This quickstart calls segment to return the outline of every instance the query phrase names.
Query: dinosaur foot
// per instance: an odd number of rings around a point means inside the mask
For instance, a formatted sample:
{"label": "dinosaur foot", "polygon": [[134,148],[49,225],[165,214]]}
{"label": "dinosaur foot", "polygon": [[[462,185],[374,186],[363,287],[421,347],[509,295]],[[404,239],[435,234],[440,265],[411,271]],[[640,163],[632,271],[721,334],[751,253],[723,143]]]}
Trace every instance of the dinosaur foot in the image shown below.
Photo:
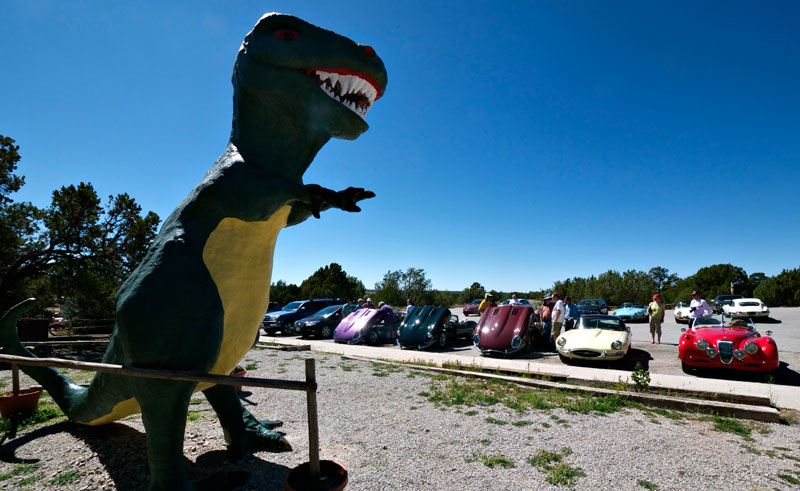
{"label": "dinosaur foot", "polygon": [[261,426],[262,426],[270,430],[273,430],[277,428],[282,427],[284,423],[280,420],[275,420],[275,421],[264,419],[260,419],[262,420],[258,420]]}

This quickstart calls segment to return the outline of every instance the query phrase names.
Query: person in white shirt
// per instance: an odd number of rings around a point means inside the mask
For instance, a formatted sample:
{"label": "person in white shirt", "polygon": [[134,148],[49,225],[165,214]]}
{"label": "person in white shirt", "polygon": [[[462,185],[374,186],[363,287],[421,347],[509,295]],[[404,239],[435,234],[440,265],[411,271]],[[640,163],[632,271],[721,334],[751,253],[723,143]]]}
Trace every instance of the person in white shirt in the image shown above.
{"label": "person in white shirt", "polygon": [[560,298],[558,294],[553,294],[552,298],[555,302],[552,312],[552,328],[551,335],[553,343],[559,336],[566,317],[566,305]]}
{"label": "person in white shirt", "polygon": [[690,304],[689,321],[689,327],[692,328],[696,319],[704,317],[710,316],[712,312],[710,306],[705,300],[701,298],[700,292],[696,291],[691,291],[692,298],[693,298]]}
{"label": "person in white shirt", "polygon": [[515,294],[513,294],[512,297],[509,302],[509,305],[518,305],[519,303]]}
{"label": "person in white shirt", "polygon": [[411,312],[414,308],[414,306],[411,300],[412,299],[407,299],[406,315],[410,314]]}

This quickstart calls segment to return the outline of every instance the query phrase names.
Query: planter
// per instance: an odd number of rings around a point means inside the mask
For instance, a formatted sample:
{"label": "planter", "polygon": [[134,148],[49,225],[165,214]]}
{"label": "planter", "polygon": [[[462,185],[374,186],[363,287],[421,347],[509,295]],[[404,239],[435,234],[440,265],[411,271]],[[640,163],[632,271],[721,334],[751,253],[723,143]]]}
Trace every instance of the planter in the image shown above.
{"label": "planter", "polygon": [[313,490],[336,491],[342,490],[346,487],[348,480],[348,470],[336,462],[328,460],[320,460],[320,480],[317,486],[312,486],[310,479],[310,464],[306,462],[292,469],[287,476],[284,483],[284,491],[309,491]]}
{"label": "planter", "polygon": [[0,416],[5,419],[14,418],[23,419],[32,414],[37,407],[40,396],[42,392],[42,388],[38,387],[23,389],[19,390],[16,396],[11,392],[7,392],[0,395]]}
{"label": "planter", "polygon": [[[246,369],[241,371],[234,371],[230,373],[231,376],[238,377],[244,377],[246,373]],[[237,392],[242,392],[244,386],[240,385],[236,385],[234,386]]]}

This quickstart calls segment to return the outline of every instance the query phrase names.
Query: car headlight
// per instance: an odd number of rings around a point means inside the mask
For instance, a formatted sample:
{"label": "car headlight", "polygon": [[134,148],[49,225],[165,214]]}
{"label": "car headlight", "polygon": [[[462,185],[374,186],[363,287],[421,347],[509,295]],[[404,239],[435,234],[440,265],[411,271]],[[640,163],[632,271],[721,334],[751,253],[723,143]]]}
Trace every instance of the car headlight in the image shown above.
{"label": "car headlight", "polygon": [[522,338],[519,336],[514,336],[512,339],[511,344],[512,348],[517,348],[521,345],[522,341]]}
{"label": "car headlight", "polygon": [[754,355],[758,352],[759,348],[757,344],[753,342],[749,342],[745,344],[743,348],[746,353],[750,355]]}
{"label": "car headlight", "polygon": [[472,342],[476,344],[481,344],[481,337],[477,334],[473,336],[472,337]]}
{"label": "car headlight", "polygon": [[615,341],[611,343],[611,347],[613,350],[617,350],[621,349],[622,345],[622,342],[618,340]]}
{"label": "car headlight", "polygon": [[704,351],[708,348],[709,344],[708,343],[705,339],[701,339],[697,341],[696,345],[699,350]]}
{"label": "car headlight", "polygon": [[562,347],[566,344],[566,338],[562,337],[559,337],[557,341],[557,344]]}
{"label": "car headlight", "polygon": [[708,347],[705,351],[707,355],[709,358],[713,358],[717,356],[718,352],[715,348],[711,347]]}
{"label": "car headlight", "polygon": [[743,350],[737,349],[738,350],[734,350],[733,354],[738,360],[742,360],[745,358],[746,354]]}
{"label": "car headlight", "polygon": [[431,330],[430,332],[429,330],[425,337],[426,342],[427,341],[430,341],[433,337]]}
{"label": "car headlight", "polygon": [[608,313],[611,315],[616,315],[616,311],[612,311]]}

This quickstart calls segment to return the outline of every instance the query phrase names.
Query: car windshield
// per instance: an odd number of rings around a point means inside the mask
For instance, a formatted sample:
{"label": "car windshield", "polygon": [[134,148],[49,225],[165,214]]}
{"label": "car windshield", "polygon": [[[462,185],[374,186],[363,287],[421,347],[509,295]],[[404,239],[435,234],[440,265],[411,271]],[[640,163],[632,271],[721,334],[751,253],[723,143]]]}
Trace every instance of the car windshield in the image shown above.
{"label": "car windshield", "polygon": [[743,319],[735,319],[724,316],[709,316],[707,317],[699,318],[695,320],[694,327],[697,328],[720,327],[731,327],[744,328],[754,330],[755,328],[753,324],[747,320]]}
{"label": "car windshield", "polygon": [[292,302],[288,304],[282,309],[285,311],[295,311],[299,309],[302,304],[302,302]]}
{"label": "car windshield", "polygon": [[688,302],[678,302],[678,305],[677,303],[676,308],[685,308],[690,307],[690,303]]}
{"label": "car windshield", "polygon": [[738,302],[738,305],[741,306],[759,306],[760,304],[759,302],[749,301],[745,302]]}
{"label": "car windshield", "polygon": [[600,301],[596,300],[581,300],[578,305],[583,306],[598,306],[600,305]]}
{"label": "car windshield", "polygon": [[475,300],[471,302],[470,301],[470,305],[478,305],[483,301],[481,300]]}
{"label": "car windshield", "polygon": [[335,312],[343,306],[341,305],[333,305],[328,307],[327,307],[319,311],[316,315],[321,316],[327,316]]}
{"label": "car windshield", "polygon": [[624,323],[618,319],[612,318],[581,317],[581,328],[586,329],[602,329],[620,331],[626,330]]}

